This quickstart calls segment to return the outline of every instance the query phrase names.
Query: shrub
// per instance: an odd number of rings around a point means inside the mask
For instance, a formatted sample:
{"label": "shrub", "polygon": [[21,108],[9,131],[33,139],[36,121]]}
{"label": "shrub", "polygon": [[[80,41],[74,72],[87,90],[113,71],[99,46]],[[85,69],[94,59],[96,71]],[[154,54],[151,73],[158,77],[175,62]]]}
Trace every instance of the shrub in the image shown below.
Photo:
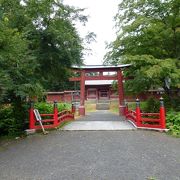
{"label": "shrub", "polygon": [[180,111],[180,97],[172,97],[170,98],[169,96],[165,95],[163,96],[164,100],[166,109],[169,110],[173,109],[175,111]]}
{"label": "shrub", "polygon": [[159,100],[153,98],[149,98],[146,102],[146,105],[144,107],[144,111],[147,112],[159,112],[160,105]]}
{"label": "shrub", "polygon": [[9,105],[2,105],[0,108],[0,136],[5,136],[3,135],[11,136],[18,135],[19,133],[19,126],[16,122],[16,120],[13,115],[13,107]]}
{"label": "shrub", "polygon": [[166,124],[168,129],[169,127],[170,131],[169,130],[170,134],[172,134],[172,135],[180,137],[180,112],[170,111],[166,114]]}
{"label": "shrub", "polygon": [[[51,103],[41,102],[37,102],[39,103],[35,103],[34,108],[38,109],[39,112],[43,114],[44,113],[48,113],[46,114],[53,113],[53,104]],[[67,109],[69,110],[71,106],[70,104],[66,103],[58,103],[58,110],[59,112],[64,110]]]}
{"label": "shrub", "polygon": [[[149,100],[145,101],[140,101],[140,109],[144,112],[155,112],[154,109],[155,106],[157,109],[156,112],[160,111],[159,110],[159,102],[155,105],[154,104],[154,100],[152,101],[153,100]],[[135,110],[136,108],[136,103],[135,102],[132,102],[128,103],[129,110],[130,109]]]}
{"label": "shrub", "polygon": [[[0,108],[0,136],[18,136],[22,134],[23,134],[23,130],[27,128],[29,123],[28,112],[28,108],[27,104],[23,104],[21,107],[21,111],[16,108],[15,109],[13,105],[7,104],[9,105],[1,105]],[[40,113],[53,113],[53,104],[49,104],[44,102],[38,102],[40,103],[35,103],[35,108],[37,108],[38,109]],[[66,109],[70,109],[71,105],[66,103],[58,103],[58,110],[59,112]]]}

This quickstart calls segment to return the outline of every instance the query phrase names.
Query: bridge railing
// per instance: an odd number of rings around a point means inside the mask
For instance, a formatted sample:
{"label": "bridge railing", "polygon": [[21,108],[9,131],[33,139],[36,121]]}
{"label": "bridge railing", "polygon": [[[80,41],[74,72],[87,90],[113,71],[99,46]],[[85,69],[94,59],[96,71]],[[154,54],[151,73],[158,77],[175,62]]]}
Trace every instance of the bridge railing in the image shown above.
{"label": "bridge railing", "polygon": [[[74,120],[74,114],[73,112],[68,110],[64,110],[60,112],[58,112],[57,103],[58,102],[54,102],[54,108],[53,113],[49,114],[40,114],[40,115],[42,119],[41,121],[43,125],[44,129],[49,129],[57,127],[64,121]],[[34,113],[34,105],[32,101],[30,106],[29,113],[29,129],[41,129],[41,126],[40,126],[38,121]]]}
{"label": "bridge railing", "polygon": [[128,105],[126,102],[126,108],[125,113],[126,119],[127,119],[134,123],[137,127],[138,128],[156,129],[164,130],[166,129],[166,125],[165,110],[164,105],[163,98],[160,98],[160,108],[158,113],[145,113],[141,111],[140,107],[140,103],[139,99],[136,99],[136,107],[135,111],[131,110],[128,109]]}

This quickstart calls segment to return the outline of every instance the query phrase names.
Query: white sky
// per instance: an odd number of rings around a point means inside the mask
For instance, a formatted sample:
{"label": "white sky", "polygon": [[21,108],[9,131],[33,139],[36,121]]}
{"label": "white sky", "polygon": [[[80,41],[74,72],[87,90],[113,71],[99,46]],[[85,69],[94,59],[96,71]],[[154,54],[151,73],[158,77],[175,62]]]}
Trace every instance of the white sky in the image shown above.
{"label": "white sky", "polygon": [[97,1],[91,0],[63,0],[64,4],[66,4],[77,7],[82,8],[87,8],[85,11],[85,15],[89,15],[88,21],[85,27],[83,26],[77,25],[77,27],[81,37],[84,37],[87,33],[88,32],[93,32],[97,35],[96,40],[98,42],[94,42],[89,46],[92,50],[92,55],[87,55],[84,57],[85,61],[84,61],[86,65],[94,65],[102,64],[103,62],[103,58],[106,52],[105,47],[105,42],[110,42],[114,40],[115,38],[115,31],[114,27],[115,23],[114,24],[113,18],[117,12],[118,5],[120,2],[120,0],[95,0]]}

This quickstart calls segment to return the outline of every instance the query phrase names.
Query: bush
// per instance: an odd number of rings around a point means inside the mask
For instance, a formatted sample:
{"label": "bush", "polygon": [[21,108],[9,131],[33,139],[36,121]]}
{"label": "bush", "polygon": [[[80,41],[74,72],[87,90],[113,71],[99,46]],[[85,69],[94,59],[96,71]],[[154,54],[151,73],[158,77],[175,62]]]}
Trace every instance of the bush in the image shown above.
{"label": "bush", "polygon": [[[44,113],[48,114],[53,113],[53,106],[55,106],[51,103],[41,102],[37,102],[39,103],[35,103],[34,108],[38,109],[39,112],[43,114]],[[70,104],[66,103],[58,103],[58,110],[59,112],[67,109],[70,110],[71,106]]]}
{"label": "bush", "polygon": [[180,111],[180,97],[171,97],[171,98],[166,95],[163,96],[164,100],[166,109],[169,110],[173,109],[175,111]]}
{"label": "bush", "polygon": [[168,129],[170,129],[170,134],[172,134],[172,135],[180,137],[180,112],[170,111],[166,114],[166,124]]}
{"label": "bush", "polygon": [[5,136],[5,135],[9,136],[13,136],[19,134],[19,126],[16,122],[16,120],[13,115],[13,107],[9,105],[4,105],[0,107],[0,136]]}
{"label": "bush", "polygon": [[[16,108],[12,105],[8,104],[10,105],[1,105],[0,108],[0,136],[18,136],[22,134],[23,134],[23,130],[27,128],[29,124],[28,112],[28,108],[27,104],[23,104],[21,107],[21,111]],[[38,109],[40,113],[53,113],[53,104],[49,104],[44,102],[39,102],[41,103],[35,103],[35,108],[37,108]],[[71,107],[71,105],[66,103],[58,103],[58,110],[59,112],[66,109],[70,109]]]}
{"label": "bush", "polygon": [[146,101],[146,105],[144,107],[144,111],[147,112],[153,112],[151,113],[155,112],[159,112],[160,107],[160,103],[159,100],[158,100],[154,98],[150,98]]}
{"label": "bush", "polygon": [[[159,110],[160,104],[158,100],[155,100],[151,98],[151,99],[146,100],[148,101],[140,101],[140,109],[144,112],[159,112]],[[128,105],[129,109],[134,110],[136,109],[136,102],[132,102],[128,103]]]}

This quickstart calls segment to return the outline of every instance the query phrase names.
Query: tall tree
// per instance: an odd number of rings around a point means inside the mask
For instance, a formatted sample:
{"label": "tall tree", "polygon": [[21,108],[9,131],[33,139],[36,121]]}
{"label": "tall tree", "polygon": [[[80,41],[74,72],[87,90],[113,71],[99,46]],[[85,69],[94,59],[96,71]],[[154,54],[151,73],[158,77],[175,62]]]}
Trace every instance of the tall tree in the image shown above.
{"label": "tall tree", "polygon": [[0,0],[0,98],[1,102],[7,102],[12,104],[14,115],[17,121],[18,129],[22,129],[24,120],[27,113],[23,108],[27,97],[32,97],[40,94],[43,92],[43,88],[47,90],[50,89],[56,89],[63,88],[61,84],[65,83],[68,73],[68,68],[73,64],[82,64],[82,49],[83,51],[82,41],[75,27],[74,23],[78,20],[84,23],[87,21],[86,16],[81,15],[82,9],[77,9],[63,5],[60,1],[52,0],[41,0],[43,1],[35,0]]}
{"label": "tall tree", "polygon": [[15,1],[9,0],[1,0],[1,12],[8,18],[10,27],[15,28],[22,34],[24,38],[28,40],[29,44],[29,49],[33,54],[34,57],[36,57],[36,70],[35,75],[41,82],[46,89],[47,89],[62,88],[63,81],[67,81],[67,77],[68,73],[67,69],[73,64],[82,64],[82,49],[83,51],[82,41],[74,25],[75,21],[80,21],[84,24],[88,18],[80,13],[84,10],[82,9],[75,9],[75,8],[63,5],[61,1],[51,0],[45,0],[41,1],[35,0],[26,0],[22,1],[16,0]]}
{"label": "tall tree", "polygon": [[180,18],[179,14],[180,6],[180,2],[177,0],[139,0],[135,1],[131,0],[124,0],[119,5],[119,10],[115,18],[117,30],[117,37],[115,41],[108,45],[109,51],[105,57],[105,63],[115,64],[122,63],[131,63],[132,65],[127,72],[127,74],[133,74],[135,79],[132,81],[127,82],[128,89],[132,90],[136,92],[147,90],[150,88],[159,86],[164,87],[168,94],[169,91],[169,83],[171,87],[180,87],[180,74],[179,70],[180,66],[179,62],[180,56]]}

